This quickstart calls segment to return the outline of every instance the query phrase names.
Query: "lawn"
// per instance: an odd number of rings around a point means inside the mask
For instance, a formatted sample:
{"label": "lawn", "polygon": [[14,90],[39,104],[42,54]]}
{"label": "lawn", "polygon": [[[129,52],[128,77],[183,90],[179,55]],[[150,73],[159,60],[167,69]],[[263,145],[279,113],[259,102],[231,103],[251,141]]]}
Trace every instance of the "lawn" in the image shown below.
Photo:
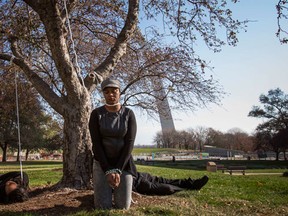
{"label": "lawn", "polygon": [[[221,161],[221,164],[244,164],[248,167],[247,175],[231,175],[220,172],[207,172],[205,168],[206,161],[177,161],[175,163],[159,161],[150,166],[137,164],[138,171],[149,172],[155,175],[160,175],[169,178],[187,178],[189,177],[198,178],[204,175],[208,175],[210,179],[208,183],[200,192],[196,191],[184,191],[168,196],[158,196],[154,197],[142,196],[137,199],[138,203],[132,205],[128,211],[116,210],[107,211],[91,210],[81,210],[69,214],[74,216],[79,215],[87,216],[94,215],[195,215],[288,215],[288,208],[287,204],[288,196],[288,178],[282,176],[282,172],[287,172],[288,162],[284,161]],[[23,170],[29,174],[31,187],[48,186],[56,183],[60,179],[62,174],[61,170],[62,166],[61,162],[54,162],[34,161],[32,162],[23,162]],[[0,163],[0,174],[10,171],[19,170],[19,164],[11,163]],[[10,212],[5,211],[5,215],[10,215],[14,216],[22,214]],[[39,215],[32,212],[23,215]],[[251,175],[254,173],[267,173],[269,174]],[[278,173],[278,175],[273,175],[269,173]],[[0,215],[1,213],[1,204],[0,206]]]}

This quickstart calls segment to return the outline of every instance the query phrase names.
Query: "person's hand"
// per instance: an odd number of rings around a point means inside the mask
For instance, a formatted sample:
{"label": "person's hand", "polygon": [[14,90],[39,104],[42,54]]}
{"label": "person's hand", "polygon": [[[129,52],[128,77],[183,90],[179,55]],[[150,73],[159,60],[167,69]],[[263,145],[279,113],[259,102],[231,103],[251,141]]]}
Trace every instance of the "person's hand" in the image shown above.
{"label": "person's hand", "polygon": [[113,173],[109,173],[111,174],[107,174],[106,177],[108,183],[110,187],[114,188],[114,182],[115,174]]}
{"label": "person's hand", "polygon": [[119,186],[120,182],[120,175],[117,173],[111,173],[107,175],[106,174],[106,178],[108,183],[110,187],[115,188]]}
{"label": "person's hand", "polygon": [[115,187],[118,187],[120,183],[120,174],[116,173],[115,176]]}

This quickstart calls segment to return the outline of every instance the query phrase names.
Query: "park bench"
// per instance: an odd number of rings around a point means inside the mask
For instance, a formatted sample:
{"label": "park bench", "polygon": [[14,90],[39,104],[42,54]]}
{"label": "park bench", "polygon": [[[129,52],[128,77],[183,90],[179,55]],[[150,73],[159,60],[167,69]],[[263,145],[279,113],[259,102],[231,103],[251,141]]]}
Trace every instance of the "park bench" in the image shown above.
{"label": "park bench", "polygon": [[230,174],[231,176],[233,172],[241,172],[244,176],[245,174],[246,166],[229,166],[227,170]]}
{"label": "park bench", "polygon": [[217,171],[220,170],[222,170],[222,173],[226,172],[224,171],[228,169],[222,164],[217,164],[216,167],[217,167]]}

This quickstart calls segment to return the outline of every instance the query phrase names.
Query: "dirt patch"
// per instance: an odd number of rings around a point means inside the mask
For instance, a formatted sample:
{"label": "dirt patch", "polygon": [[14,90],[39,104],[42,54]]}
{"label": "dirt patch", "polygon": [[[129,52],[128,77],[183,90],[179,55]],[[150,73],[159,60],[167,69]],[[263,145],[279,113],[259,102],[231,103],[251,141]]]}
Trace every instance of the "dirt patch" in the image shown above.
{"label": "dirt patch", "polygon": [[[93,211],[93,190],[77,190],[65,188],[60,190],[54,191],[49,188],[36,188],[31,190],[30,194],[30,198],[27,202],[4,205],[0,205],[0,215],[6,215],[9,213],[26,213],[35,214],[43,216],[47,215],[52,216],[66,215],[75,213],[80,211],[84,211],[89,212]],[[133,193],[133,202],[131,208],[142,205],[145,206],[153,200],[155,204],[155,197],[143,196],[139,194]],[[161,204],[161,199],[159,196],[159,201]]]}
{"label": "dirt patch", "polygon": [[[6,205],[0,205],[0,216],[8,216],[25,215],[54,216],[71,215],[81,211],[90,212],[94,212],[93,199],[93,190],[85,190],[63,189],[55,191],[48,188],[35,188],[30,193],[30,199],[23,203],[18,203]],[[174,214],[170,214],[169,209],[173,209],[170,211],[179,211],[179,215],[228,215],[225,213],[229,211],[229,215],[287,215],[288,209],[285,207],[277,208],[277,211],[271,207],[259,205],[255,206],[250,205],[248,201],[243,203],[241,201],[233,201],[237,207],[233,207],[231,199],[228,203],[222,205],[223,207],[216,208],[205,203],[201,205],[197,202],[190,199],[183,199],[172,196],[166,197],[168,196],[147,196],[133,193],[133,202],[131,205],[131,212],[138,212],[140,208],[142,212],[145,216],[145,211],[149,211],[149,207],[153,206],[160,207],[157,213],[157,208],[153,210],[153,215],[176,215]],[[177,210],[177,206],[180,207],[182,208]]]}

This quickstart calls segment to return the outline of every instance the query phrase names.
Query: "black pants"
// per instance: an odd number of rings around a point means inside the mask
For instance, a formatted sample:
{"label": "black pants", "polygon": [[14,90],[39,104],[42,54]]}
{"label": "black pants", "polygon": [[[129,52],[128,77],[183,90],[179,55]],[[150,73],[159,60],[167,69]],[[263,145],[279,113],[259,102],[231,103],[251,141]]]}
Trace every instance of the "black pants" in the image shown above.
{"label": "black pants", "polygon": [[186,187],[187,189],[187,180],[185,179],[167,179],[162,177],[154,176],[148,173],[141,173],[137,172],[137,178],[134,179],[133,186],[134,186],[133,190],[141,194],[152,195],[170,195],[175,193],[179,191],[185,190]]}

